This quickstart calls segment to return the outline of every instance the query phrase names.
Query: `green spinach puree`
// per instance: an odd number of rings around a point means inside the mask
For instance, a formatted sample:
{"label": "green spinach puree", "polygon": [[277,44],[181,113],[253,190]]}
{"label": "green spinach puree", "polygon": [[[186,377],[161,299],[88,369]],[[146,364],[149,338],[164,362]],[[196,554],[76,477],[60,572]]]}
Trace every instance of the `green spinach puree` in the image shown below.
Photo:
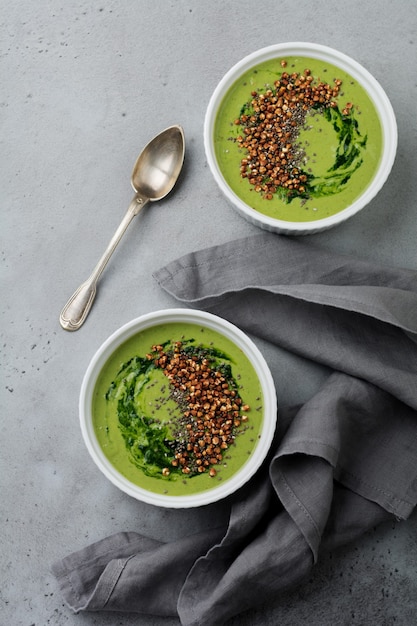
{"label": "green spinach puree", "polygon": [[364,88],[346,72],[332,65],[319,60],[300,57],[268,60],[246,72],[229,90],[219,108],[214,134],[216,157],[225,179],[233,191],[250,206],[262,213],[276,219],[301,222],[322,219],[343,210],[353,202],[371,182],[379,165],[382,148],[382,128],[375,106]]}
{"label": "green spinach puree", "polygon": [[259,437],[263,419],[262,391],[255,370],[246,356],[233,342],[215,331],[198,325],[173,322],[143,330],[120,346],[104,366],[98,378],[93,395],[93,419],[96,435],[104,453],[118,471],[132,482],[144,488],[160,494],[183,495],[210,489],[229,478],[248,460]]}

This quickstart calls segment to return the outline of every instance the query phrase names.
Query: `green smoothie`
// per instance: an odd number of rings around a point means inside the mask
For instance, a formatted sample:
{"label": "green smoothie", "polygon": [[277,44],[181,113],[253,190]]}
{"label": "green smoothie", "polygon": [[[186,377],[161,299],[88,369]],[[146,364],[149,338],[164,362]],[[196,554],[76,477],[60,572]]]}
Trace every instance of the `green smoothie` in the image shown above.
{"label": "green smoothie", "polygon": [[348,74],[335,66],[319,60],[301,57],[268,60],[246,72],[231,87],[220,105],[214,131],[216,158],[226,181],[237,196],[254,209],[275,219],[302,222],[322,219],[339,212],[349,206],[371,183],[379,166],[383,141],[381,123],[375,106],[364,88]]}
{"label": "green smoothie", "polygon": [[230,340],[214,330],[199,325],[172,322],[145,329],[121,345],[103,367],[95,386],[92,403],[94,429],[103,452],[117,470],[134,484],[158,494],[185,495],[212,489],[235,474],[249,459],[260,436],[264,416],[262,391],[256,372],[246,355]]}

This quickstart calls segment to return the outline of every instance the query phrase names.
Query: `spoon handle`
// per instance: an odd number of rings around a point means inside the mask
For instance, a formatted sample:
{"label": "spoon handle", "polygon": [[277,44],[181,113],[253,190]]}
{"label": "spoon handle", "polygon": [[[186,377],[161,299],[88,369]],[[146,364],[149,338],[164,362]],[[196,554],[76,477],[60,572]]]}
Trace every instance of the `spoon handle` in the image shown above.
{"label": "spoon handle", "polygon": [[127,211],[123,219],[89,278],[81,284],[68,301],[62,310],[60,316],[60,323],[63,329],[70,331],[78,330],[82,325],[87,317],[93,303],[97,289],[97,283],[110,258],[127,228],[132,220],[146,203],[149,199],[136,195],[131,202]]}

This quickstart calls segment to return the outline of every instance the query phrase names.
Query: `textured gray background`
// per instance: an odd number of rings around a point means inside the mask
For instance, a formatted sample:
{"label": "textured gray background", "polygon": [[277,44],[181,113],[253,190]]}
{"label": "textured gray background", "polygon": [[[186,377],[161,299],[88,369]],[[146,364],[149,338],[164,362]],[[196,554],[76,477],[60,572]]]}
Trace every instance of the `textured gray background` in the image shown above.
{"label": "textured gray background", "polygon": [[[1,503],[0,624],[10,626],[133,626],[175,626],[179,620],[125,615],[72,615],[63,604],[49,570],[51,561],[116,531],[135,530],[167,541],[215,523],[227,515],[227,502],[197,511],[160,510],[129,498],[107,482],[91,461],[82,441],[78,421],[78,392],[88,362],[103,340],[120,325],[143,313],[177,304],[154,283],[151,273],[184,252],[258,231],[230,208],[217,189],[206,164],[202,140],[203,117],[210,95],[223,74],[240,58],[263,46],[286,41],[312,41],[335,47],[362,63],[382,84],[393,104],[399,127],[398,155],[390,179],[378,196],[364,211],[336,229],[310,237],[318,245],[380,262],[417,269],[416,85],[417,11],[414,0],[332,3],[328,1],[241,1],[144,0],[117,2],[1,0],[0,172],[2,221],[1,238],[2,303],[1,308],[2,381],[1,390]],[[417,514],[406,522],[391,522],[367,534],[354,545],[325,556],[302,587],[275,602],[229,622],[229,626],[366,624],[408,626],[417,620]],[[85,326],[73,335],[60,330],[58,314],[68,297],[91,270],[124,213],[131,198],[130,173],[138,152],[153,135],[172,123],[183,124],[187,141],[186,166],[174,194],[136,219],[105,273],[95,306]],[[281,404],[306,400],[328,373],[287,353],[257,341],[272,368]]]}

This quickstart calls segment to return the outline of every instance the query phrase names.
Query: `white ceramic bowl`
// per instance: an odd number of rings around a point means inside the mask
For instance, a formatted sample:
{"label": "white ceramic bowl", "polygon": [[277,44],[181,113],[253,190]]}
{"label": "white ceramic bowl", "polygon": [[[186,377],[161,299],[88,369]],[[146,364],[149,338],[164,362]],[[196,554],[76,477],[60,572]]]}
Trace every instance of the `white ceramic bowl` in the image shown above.
{"label": "white ceramic bowl", "polygon": [[[384,184],[391,170],[395,158],[397,146],[397,125],[392,107],[383,89],[374,77],[358,63],[344,54],[325,46],[311,43],[295,42],[278,44],[263,48],[245,57],[228,71],[217,86],[210,100],[206,113],[204,125],[204,142],[207,160],[215,180],[226,197],[237,211],[250,222],[264,229],[283,234],[295,235],[308,234],[328,229],[346,220],[358,212],[374,198]],[[259,64],[276,58],[279,71],[284,71],[279,65],[279,60],[287,57],[303,57],[319,60],[332,65],[346,72],[364,88],[374,105],[382,127],[382,148],[379,163],[371,180],[350,204],[335,214],[317,219],[317,214],[309,221],[291,221],[291,219],[279,219],[265,215],[240,198],[238,191],[232,189],[226,180],[216,155],[214,132],[217,115],[220,107],[225,98],[231,98],[229,89],[249,70],[255,69]],[[239,117],[239,110],[244,101],[236,103],[236,118]],[[334,203],[338,202],[337,193],[334,197]],[[250,86],[248,86],[248,95],[250,98]],[[256,89],[263,85],[254,85]],[[239,168],[239,161],[235,167]]]}
{"label": "white ceramic bowl", "polygon": [[[274,383],[268,367],[261,353],[252,341],[238,328],[219,317],[202,311],[182,309],[169,309],[146,314],[124,325],[110,336],[98,350],[90,362],[82,383],[79,405],[80,421],[83,438],[93,460],[106,477],[122,491],[139,500],[161,507],[184,508],[202,506],[226,497],[244,485],[257,470],[265,458],[272,442],[277,418],[277,407]],[[204,491],[177,495],[168,495],[153,492],[148,486],[144,488],[128,479],[118,471],[105,455],[96,434],[93,422],[93,397],[96,384],[101,371],[115,350],[131,338],[150,328],[173,322],[197,325],[205,329],[210,329],[222,335],[235,344],[250,360],[259,380],[263,396],[263,418],[260,429],[249,456],[231,477]],[[200,477],[196,476],[193,480],[198,481]]]}

